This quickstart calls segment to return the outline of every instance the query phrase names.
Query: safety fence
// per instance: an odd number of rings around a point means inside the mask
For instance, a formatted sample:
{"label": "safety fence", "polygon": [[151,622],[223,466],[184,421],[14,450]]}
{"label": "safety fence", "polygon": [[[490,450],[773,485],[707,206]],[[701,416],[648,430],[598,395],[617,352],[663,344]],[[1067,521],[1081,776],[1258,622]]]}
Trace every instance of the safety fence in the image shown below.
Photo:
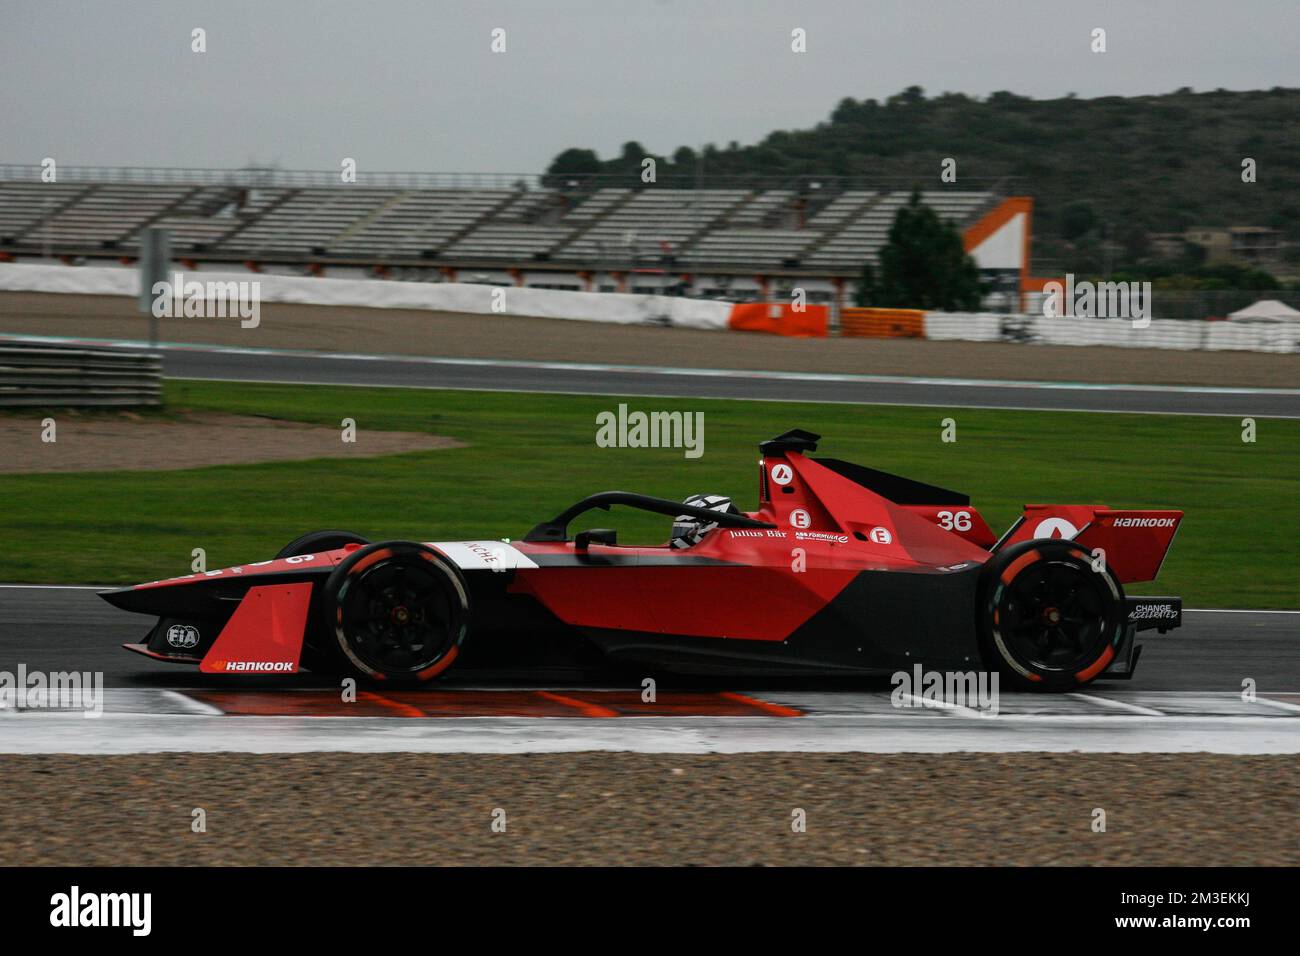
{"label": "safety fence", "polygon": [[162,358],[158,354],[114,348],[31,343],[0,339],[0,406],[140,406],[161,404]]}

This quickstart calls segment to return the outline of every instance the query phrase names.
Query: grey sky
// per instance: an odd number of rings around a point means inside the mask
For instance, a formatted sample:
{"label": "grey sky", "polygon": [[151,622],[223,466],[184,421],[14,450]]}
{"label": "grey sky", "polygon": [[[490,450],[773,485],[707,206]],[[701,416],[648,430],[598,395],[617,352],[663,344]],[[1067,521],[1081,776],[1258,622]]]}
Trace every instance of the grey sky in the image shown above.
{"label": "grey sky", "polygon": [[[982,95],[1000,89],[1037,97],[1159,93],[1185,86],[1198,90],[1300,86],[1298,0],[1122,0],[1118,2],[875,0],[539,0],[520,2],[225,0],[124,0],[92,2],[0,0],[0,161],[37,163],[47,155],[65,164],[233,167],[254,161],[304,169],[337,169],[342,156],[356,157],[361,169],[538,172],[565,146],[591,146],[606,158],[631,138],[662,154],[684,144],[754,142],[773,129],[808,127],[824,119],[843,96],[884,98],[910,85]],[[1096,26],[1108,30],[1108,53],[1091,54],[1089,33]],[[792,54],[789,35],[796,26],[807,31],[807,54]],[[190,30],[207,29],[208,53],[190,53]],[[490,52],[490,30],[507,29],[507,53]]]}

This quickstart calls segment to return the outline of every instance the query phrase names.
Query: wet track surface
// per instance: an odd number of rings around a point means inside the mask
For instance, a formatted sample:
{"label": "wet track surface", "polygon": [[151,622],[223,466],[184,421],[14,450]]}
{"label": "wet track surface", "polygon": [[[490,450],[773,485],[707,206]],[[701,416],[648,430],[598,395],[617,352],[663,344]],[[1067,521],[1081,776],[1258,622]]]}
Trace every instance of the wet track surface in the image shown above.
{"label": "wet track surface", "polygon": [[[74,706],[39,697],[0,711],[0,753],[301,752],[549,753],[599,751],[654,753],[855,752],[883,753],[1030,752],[1300,754],[1300,614],[1259,612],[1185,612],[1185,626],[1172,635],[1145,639],[1143,658],[1133,681],[1096,682],[1077,694],[1000,693],[991,711],[951,705],[929,706],[916,696],[901,704],[883,679],[684,679],[658,674],[655,700],[642,699],[639,674],[554,668],[459,669],[431,687],[415,690],[359,689],[355,700],[343,700],[338,679],[307,674],[280,679],[215,677],[190,668],[147,661],[120,648],[120,643],[138,640],[149,620],[110,608],[90,589],[0,587],[0,672],[102,672],[104,688],[92,720]],[[1253,680],[1256,697],[1243,700],[1242,685]]]}

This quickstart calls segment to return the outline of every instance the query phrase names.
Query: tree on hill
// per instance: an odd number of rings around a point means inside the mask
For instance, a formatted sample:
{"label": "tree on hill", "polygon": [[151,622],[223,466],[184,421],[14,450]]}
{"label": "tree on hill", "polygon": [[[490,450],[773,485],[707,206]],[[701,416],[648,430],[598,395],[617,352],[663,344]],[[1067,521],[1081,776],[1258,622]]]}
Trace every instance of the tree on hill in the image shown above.
{"label": "tree on hill", "polygon": [[982,298],[978,269],[973,259],[965,253],[961,237],[952,225],[940,219],[932,208],[922,203],[919,190],[914,190],[908,204],[898,210],[888,236],[888,240],[879,252],[880,268],[878,274],[869,263],[864,266],[857,298],[858,306],[927,309],[950,311],[973,311],[978,309]]}
{"label": "tree on hill", "polygon": [[[951,92],[930,96],[913,86],[884,100],[843,98],[823,122],[812,116],[804,129],[776,130],[753,145],[670,152],[659,161],[658,182],[692,182],[700,169],[709,180],[777,182],[795,177],[844,176],[870,183],[900,178],[912,182],[938,177],[942,157],[958,158],[958,189],[998,188],[1008,194],[1035,197],[1034,250],[1036,275],[1086,269],[1081,244],[1094,242],[1107,222],[1114,236],[1180,232],[1192,226],[1264,225],[1279,229],[1294,250],[1300,242],[1300,178],[1294,148],[1300,140],[1300,89],[1194,92],[1185,88],[1169,94],[1126,97],[1032,99],[1002,90],[981,99]],[[621,175],[639,172],[624,155],[597,163],[601,171]],[[1248,157],[1257,163],[1258,181],[1249,183],[1242,180],[1242,161]],[[1126,250],[1114,267],[1134,265]]]}
{"label": "tree on hill", "polygon": [[553,160],[542,179],[543,185],[549,188],[564,188],[568,179],[575,177],[583,177],[602,172],[602,164],[594,150],[575,148],[571,148],[563,151]]}

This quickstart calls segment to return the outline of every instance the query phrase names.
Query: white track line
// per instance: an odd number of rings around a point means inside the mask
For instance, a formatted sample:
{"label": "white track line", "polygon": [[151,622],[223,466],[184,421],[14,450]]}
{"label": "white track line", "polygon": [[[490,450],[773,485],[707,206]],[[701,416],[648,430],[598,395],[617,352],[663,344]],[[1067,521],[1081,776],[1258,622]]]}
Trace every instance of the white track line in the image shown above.
{"label": "white track line", "polygon": [[1050,382],[1046,381],[808,372],[803,371],[631,365],[602,363],[405,355],[399,354],[334,352],[305,349],[289,349],[197,343],[162,342],[154,346],[141,340],[71,338],[52,336],[8,335],[19,341],[59,343],[89,343],[137,348],[257,356],[273,356],[371,362],[376,361],[476,367],[500,367],[533,370],[611,372],[696,377],[809,381],[835,383],[903,384],[937,386],[1058,390],[1131,391],[1162,393],[1255,395],[1300,395],[1300,389],[1229,386],[1172,385],[1141,383]]}
{"label": "white track line", "polygon": [[1204,608],[1185,608],[1183,613],[1204,613],[1227,614],[1300,614],[1300,610],[1286,609],[1226,609]]}
{"label": "white track line", "polygon": [[241,717],[233,721],[201,716],[105,714],[98,720],[87,720],[79,714],[31,713],[0,721],[0,753],[123,754],[169,752],[276,753],[335,752],[370,753],[545,753],[568,752],[707,753],[799,752],[880,753],[1023,752],[1300,754],[1300,720],[1272,717],[1169,719],[1122,715],[1082,718],[1020,717],[972,720],[935,717],[778,717],[594,719],[578,718],[499,718],[422,720],[392,717],[307,719],[295,717]]}
{"label": "white track line", "polygon": [[0,589],[21,589],[44,590],[107,590],[116,588],[121,585],[57,585],[35,584],[0,584]]}
{"label": "white track line", "polygon": [[1166,716],[1163,712],[1155,709],[1111,698],[1101,697],[1075,692],[1067,695],[1072,698],[1121,710],[1146,716],[1161,717]]}
{"label": "white track line", "polygon": [[168,699],[174,701],[188,714],[202,716],[224,716],[225,712],[217,707],[197,700],[183,693],[173,690],[162,690],[163,695]]}
{"label": "white track line", "polygon": [[[613,391],[565,391],[548,388],[544,394],[551,395],[585,397],[611,395],[632,398],[676,398],[709,401],[749,401],[792,404],[812,404],[977,410],[1028,412],[1046,412],[1064,414],[1132,414],[1158,416],[1238,418],[1236,413],[1177,410],[1100,408],[1083,409],[1052,406],[959,403],[947,402],[863,400],[851,399],[777,397],[744,399],[734,395],[703,393],[671,394],[663,392],[643,392],[620,388]],[[372,382],[307,382],[291,379],[190,376],[169,374],[164,377],[171,380],[247,384],[263,384],[336,388],[384,388],[414,390],[451,390],[514,394],[538,394],[537,388],[524,388],[448,385],[389,385]],[[1273,414],[1261,413],[1253,417],[1273,420],[1300,420],[1300,415]]]}
{"label": "white track line", "polygon": [[[0,589],[67,590],[109,590],[124,586],[119,584],[104,585],[27,584],[23,583],[0,583]],[[1198,608],[1184,608],[1183,613],[1248,614],[1270,614],[1293,615],[1300,614],[1300,610],[1290,609],[1248,609]]]}
{"label": "white track line", "polygon": [[984,713],[976,709],[940,700],[926,700],[921,697],[910,694],[899,695],[910,702],[914,708],[926,710],[932,709],[951,713],[957,716],[968,717],[989,717],[991,712]]}
{"label": "white track line", "polygon": [[1300,705],[1295,704],[1288,702],[1257,695],[1256,702],[1279,709],[1294,713],[1300,713]]}

